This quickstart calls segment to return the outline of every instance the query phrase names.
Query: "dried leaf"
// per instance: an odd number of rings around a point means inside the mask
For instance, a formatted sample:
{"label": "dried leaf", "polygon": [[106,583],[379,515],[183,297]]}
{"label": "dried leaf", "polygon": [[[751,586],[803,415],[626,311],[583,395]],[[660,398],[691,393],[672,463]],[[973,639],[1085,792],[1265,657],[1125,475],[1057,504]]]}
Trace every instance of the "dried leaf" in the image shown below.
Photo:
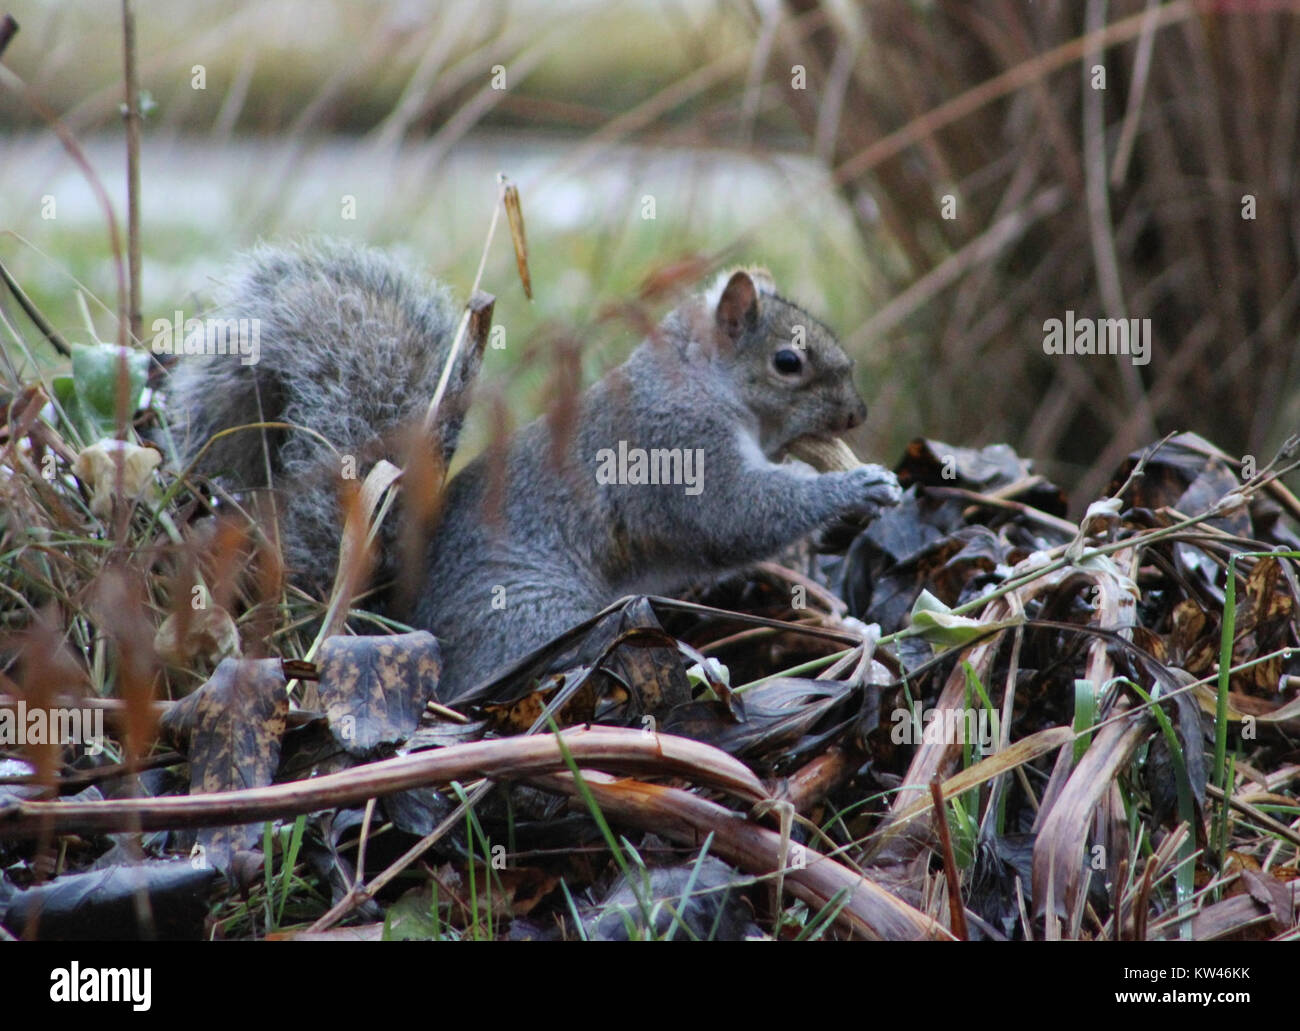
{"label": "dried leaf", "polygon": [[241,655],[239,633],[235,622],[225,609],[214,604],[202,609],[171,613],[161,624],[154,638],[154,647],[161,658],[172,666],[181,667],[187,666],[196,658],[215,663],[228,657],[237,658]]}
{"label": "dried leaf", "polygon": [[402,743],[414,732],[428,701],[434,698],[441,669],[441,655],[436,639],[426,630],[399,635],[366,637],[333,636],[324,640],[318,657],[319,677],[317,688],[333,736],[348,753],[358,758],[367,758],[383,745]]}
{"label": "dried leaf", "polygon": [[530,301],[533,297],[528,260],[528,251],[522,211],[518,190],[514,184],[506,182],[504,190],[503,198],[519,275],[525,295]]}
{"label": "dried leaf", "polygon": [[103,439],[83,449],[77,456],[72,466],[74,474],[91,489],[90,509],[93,514],[102,518],[111,514],[114,498],[118,496],[119,483],[124,499],[131,501],[141,496],[153,483],[153,471],[162,461],[162,454],[156,449],[117,439]]}
{"label": "dried leaf", "polygon": [[[224,659],[204,685],[171,708],[161,721],[160,731],[190,759],[190,793],[231,791],[270,784],[277,768],[288,709],[286,685],[279,659],[249,660]],[[248,848],[260,841],[260,824],[203,829],[199,833],[198,844],[208,863],[225,871],[236,851]]]}

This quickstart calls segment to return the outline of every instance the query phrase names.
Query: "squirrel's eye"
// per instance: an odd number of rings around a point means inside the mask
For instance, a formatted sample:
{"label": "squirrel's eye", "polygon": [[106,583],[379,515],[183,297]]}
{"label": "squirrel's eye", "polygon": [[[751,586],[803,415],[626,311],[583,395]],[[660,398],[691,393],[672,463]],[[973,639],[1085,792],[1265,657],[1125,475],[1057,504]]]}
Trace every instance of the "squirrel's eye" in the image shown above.
{"label": "squirrel's eye", "polygon": [[789,348],[784,348],[779,350],[773,355],[772,362],[776,371],[783,374],[796,374],[802,369],[803,362],[802,358],[798,352]]}

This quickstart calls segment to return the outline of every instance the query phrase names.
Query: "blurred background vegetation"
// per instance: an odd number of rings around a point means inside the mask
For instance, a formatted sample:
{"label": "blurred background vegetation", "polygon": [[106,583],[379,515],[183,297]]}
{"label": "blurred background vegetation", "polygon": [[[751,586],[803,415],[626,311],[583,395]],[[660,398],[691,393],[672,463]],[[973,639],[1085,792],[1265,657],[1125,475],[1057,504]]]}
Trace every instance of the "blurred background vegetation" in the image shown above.
{"label": "blurred background vegetation", "polygon": [[[484,368],[518,421],[540,410],[553,389],[556,349],[580,343],[587,378],[618,359],[669,300],[645,284],[676,280],[674,271],[747,260],[769,265],[784,291],[826,317],[856,356],[872,416],[857,442],[861,454],[889,462],[918,434],[972,447],[1005,439],[1071,490],[1078,508],[1103,489],[1122,455],[1172,429],[1190,429],[1261,465],[1300,422],[1300,218],[1295,183],[1300,122],[1300,6],[1291,3],[1118,0],[701,0],[569,2],[534,0],[263,0],[136,4],[141,85],[148,107],[142,155],[143,322],[195,309],[237,250],[256,240],[322,232],[404,249],[464,293],[473,281],[502,170],[519,186],[528,228],[536,301],[524,300],[505,235],[498,235],[483,278],[509,342]],[[103,215],[83,174],[9,79],[0,100],[0,258],[57,328],[74,341],[116,336],[116,277]],[[8,0],[20,27],[3,60],[78,138],[125,222],[121,7],[91,0]],[[1070,311],[1081,317],[1152,319],[1153,360],[1044,355],[1043,322]],[[6,296],[0,311],[40,354],[38,335]]]}

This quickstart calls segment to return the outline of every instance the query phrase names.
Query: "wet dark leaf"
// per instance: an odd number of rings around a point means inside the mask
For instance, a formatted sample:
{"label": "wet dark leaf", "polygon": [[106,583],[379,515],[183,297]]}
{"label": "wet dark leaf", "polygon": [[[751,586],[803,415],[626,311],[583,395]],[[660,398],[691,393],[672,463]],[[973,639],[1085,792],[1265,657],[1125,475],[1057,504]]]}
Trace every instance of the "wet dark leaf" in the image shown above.
{"label": "wet dark leaf", "polygon": [[[1204,837],[1204,810],[1207,786],[1204,733],[1198,704],[1190,692],[1174,693],[1163,705],[1168,714],[1181,750],[1195,807],[1195,826],[1191,829],[1200,842]],[[1143,772],[1144,780],[1149,793],[1156,822],[1166,826],[1175,826],[1180,820],[1176,767],[1167,739],[1163,733],[1156,733],[1152,738]],[[1164,685],[1165,691],[1183,686],[1192,679],[1182,670],[1170,670]]]}
{"label": "wet dark leaf", "polygon": [[[739,940],[761,933],[753,923],[753,911],[744,894],[744,889],[735,884],[743,878],[734,870],[714,857],[706,857],[697,863],[634,871],[631,877],[618,881],[588,921],[588,934],[592,939],[622,941],[649,936],[682,940]],[[647,911],[650,915],[649,926],[644,916]]]}
{"label": "wet dark leaf", "polygon": [[[30,927],[38,940],[89,941],[135,939],[178,940],[201,940],[208,911],[208,891],[217,872],[211,866],[183,861],[149,862],[133,865],[120,865],[104,870],[62,877],[43,885],[15,893],[5,909],[3,923],[15,935],[24,935]],[[149,923],[140,923],[142,911],[150,916]],[[140,906],[142,892],[147,899],[147,906]]]}
{"label": "wet dark leaf", "polygon": [[743,723],[736,722],[728,708],[720,702],[690,702],[674,709],[664,722],[663,731],[707,743],[735,755],[754,759],[763,757],[773,762],[793,751],[803,750],[804,739],[813,732],[826,717],[836,713],[843,714],[852,708],[853,700],[861,700],[861,690],[843,681],[793,678],[778,678],[755,686],[744,694],[746,719]]}
{"label": "wet dark leaf", "polygon": [[[689,699],[690,689],[677,640],[664,632],[648,599],[640,596],[573,629],[537,651],[495,681],[457,700],[459,705],[480,705],[497,730],[519,732],[531,727],[554,698],[557,688],[567,693],[560,713],[561,723],[596,722],[637,725],[645,716],[659,717],[674,706]],[[563,684],[552,678],[543,680],[537,689],[531,687],[532,679],[552,669],[567,669]],[[598,672],[591,671],[596,662],[601,666]]]}
{"label": "wet dark leaf", "polygon": [[[1127,506],[1153,510],[1169,506],[1188,516],[1202,514],[1223,496],[1240,485],[1241,481],[1233,465],[1222,457],[1218,449],[1194,433],[1182,433],[1171,438],[1146,464],[1144,474],[1130,485],[1123,500]],[[1251,533],[1249,512],[1244,507],[1209,522],[1229,533],[1247,536]],[[1147,448],[1132,453],[1117,472],[1109,492],[1118,490]]]}

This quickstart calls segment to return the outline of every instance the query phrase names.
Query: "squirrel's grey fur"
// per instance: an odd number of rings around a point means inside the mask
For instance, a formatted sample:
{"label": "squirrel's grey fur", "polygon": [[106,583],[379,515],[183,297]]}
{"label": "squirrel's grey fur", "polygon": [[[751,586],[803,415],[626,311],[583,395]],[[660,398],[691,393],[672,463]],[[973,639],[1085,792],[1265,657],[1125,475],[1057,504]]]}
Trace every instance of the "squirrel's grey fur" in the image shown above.
{"label": "squirrel's grey fur", "polygon": [[[823,324],[775,293],[765,272],[738,272],[670,313],[655,334],[581,397],[575,422],[554,437],[546,416],[518,431],[505,448],[504,481],[487,454],[468,464],[447,486],[441,521],[429,537],[422,583],[411,612],[397,614],[438,635],[446,662],[438,696],[449,701],[626,593],[665,593],[705,576],[761,560],[840,516],[896,503],[899,489],[892,475],[877,465],[821,474],[780,460],[795,437],[838,433],[862,421],[866,410],[852,383],[852,363]],[[191,445],[226,426],[279,418],[325,435],[340,451],[379,458],[383,442],[405,422],[420,418],[435,388],[460,313],[440,287],[420,282],[378,252],[332,243],[285,251],[259,248],[223,305],[223,314],[261,317],[261,363],[246,367],[229,358],[183,359],[170,396],[188,413]],[[313,482],[310,492],[296,487],[281,522],[290,567],[334,575],[339,535],[333,484],[319,479],[324,448],[305,434],[291,433],[272,444],[271,470],[284,486]],[[702,457],[700,491],[689,495],[683,484],[598,483],[597,470],[623,442],[628,449],[688,449]],[[252,434],[205,455],[204,470],[225,470],[235,484],[265,484],[263,451]],[[457,369],[447,396],[464,397],[471,386]],[[456,426],[441,429],[445,454],[454,448]]]}
{"label": "squirrel's grey fur", "polygon": [[[400,465],[402,433],[421,417],[434,394],[460,313],[447,288],[419,276],[388,253],[327,238],[289,247],[258,246],[237,261],[217,297],[212,317],[259,320],[260,361],[250,366],[229,355],[194,355],[180,358],[167,386],[184,457],[191,459],[212,435],[226,428],[261,422],[288,422],[320,433],[339,454],[357,458],[359,479],[381,457]],[[233,491],[268,485],[268,467],[274,484],[293,488],[292,497],[277,504],[285,563],[313,587],[329,589],[338,561],[340,526],[335,478],[340,466],[320,439],[308,433],[248,430],[217,439],[204,453],[200,469],[220,474]],[[454,398],[468,392],[467,360],[461,360],[446,393]],[[460,427],[458,417],[442,426],[445,456],[454,451]]]}

